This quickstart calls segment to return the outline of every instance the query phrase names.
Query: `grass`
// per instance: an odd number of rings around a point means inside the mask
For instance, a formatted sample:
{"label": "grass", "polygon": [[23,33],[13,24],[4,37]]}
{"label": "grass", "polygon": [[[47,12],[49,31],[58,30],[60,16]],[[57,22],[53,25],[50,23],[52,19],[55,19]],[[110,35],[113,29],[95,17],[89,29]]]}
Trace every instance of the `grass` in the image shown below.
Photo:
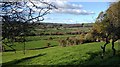
{"label": "grass", "polygon": [[[79,35],[49,35],[47,36],[32,36],[26,37],[26,41],[27,40],[29,41],[25,42],[26,46],[25,44],[27,50],[28,49],[34,49],[43,48],[47,46],[47,42],[48,43],[52,44],[49,46],[56,46],[60,43],[58,41],[62,39],[64,39],[68,37],[78,36],[79,38]],[[13,46],[11,46],[17,50],[23,50],[24,44],[25,43],[21,43],[15,42]],[[6,46],[5,45],[5,50],[8,51],[12,50],[10,47]],[[49,39],[52,38],[52,40]],[[10,43],[9,45],[11,45]]]}
{"label": "grass", "polygon": [[[58,41],[48,40],[38,40],[36,41],[32,41],[26,42],[25,48],[28,49],[35,49],[47,47],[47,43],[48,43],[52,44],[49,46],[57,46],[59,44]],[[17,50],[23,50],[24,44],[23,43],[19,43],[17,42],[13,44],[15,45],[11,46]],[[5,49],[8,50],[13,50],[11,48],[6,46]]]}
{"label": "grass", "polygon": [[16,53],[14,52],[3,52],[2,55],[2,63],[4,63],[14,61],[19,60],[26,57],[30,57],[38,54],[38,51],[33,50],[35,51],[31,50],[30,51],[26,51],[26,54],[24,56],[23,51],[17,51]]}
{"label": "grass", "polygon": [[26,38],[28,41],[31,41],[35,40],[33,41],[38,40],[46,40],[50,38],[51,37],[56,40],[63,39],[68,37],[79,36],[81,35],[46,35],[44,36],[30,36]]}
{"label": "grass", "polygon": [[[114,57],[112,57],[111,45],[109,44],[107,45],[106,50],[106,54],[104,58],[105,59],[101,59],[101,51],[100,46],[104,44],[103,42],[96,42],[92,43],[87,43],[80,45],[70,46],[66,47],[62,47],[58,46],[44,49],[38,50],[27,50],[25,55],[21,52],[23,51],[17,51],[17,54],[16,54],[12,52],[3,52],[3,62],[1,63],[6,64],[23,65],[102,65],[115,64],[113,65],[118,64],[120,64],[120,52],[117,52],[117,55]],[[115,46],[116,50],[120,50],[118,48],[118,43],[115,43]]]}

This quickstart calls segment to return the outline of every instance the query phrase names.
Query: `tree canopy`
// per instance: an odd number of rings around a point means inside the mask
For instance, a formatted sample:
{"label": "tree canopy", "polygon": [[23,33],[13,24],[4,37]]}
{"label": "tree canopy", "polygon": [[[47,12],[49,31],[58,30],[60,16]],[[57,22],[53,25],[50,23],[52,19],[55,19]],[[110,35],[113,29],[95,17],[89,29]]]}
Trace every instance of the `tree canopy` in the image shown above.
{"label": "tree canopy", "polygon": [[96,21],[95,25],[93,27],[93,32],[94,34],[106,39],[106,42],[103,47],[102,45],[101,47],[103,50],[103,54],[105,52],[105,48],[108,43],[110,43],[110,39],[112,39],[112,43],[113,55],[115,55],[115,53],[114,42],[118,40],[120,37],[120,2],[113,2],[115,3],[111,3],[109,7],[105,12],[101,12],[97,18]]}

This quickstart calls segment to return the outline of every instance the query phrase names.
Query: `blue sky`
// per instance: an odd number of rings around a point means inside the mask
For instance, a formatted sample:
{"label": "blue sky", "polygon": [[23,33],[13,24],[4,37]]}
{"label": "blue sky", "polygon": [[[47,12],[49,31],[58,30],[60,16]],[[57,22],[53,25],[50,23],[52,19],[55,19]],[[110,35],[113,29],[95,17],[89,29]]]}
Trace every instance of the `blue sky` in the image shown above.
{"label": "blue sky", "polygon": [[[109,6],[110,3],[108,2],[82,2],[76,1],[64,0],[66,1],[60,0],[58,0],[54,1],[50,0],[47,2],[51,3],[57,7],[59,9],[54,9],[49,12],[51,13],[44,16],[44,21],[41,22],[54,23],[63,23],[68,24],[83,23],[94,23],[95,21],[95,20],[101,11],[105,11]],[[33,6],[32,4],[28,2],[27,4],[30,8],[34,10],[34,11],[39,12],[39,9],[32,7]],[[46,7],[46,5],[36,1],[37,2],[34,2],[36,5],[42,7]],[[34,16],[38,15],[38,13],[36,13]],[[21,11],[24,9],[20,10],[20,9],[17,11]],[[27,12],[26,14],[28,14]]]}
{"label": "blue sky", "polygon": [[64,3],[60,2],[60,4],[58,1],[57,5],[56,2],[55,5],[59,6],[58,7],[58,8],[60,7],[61,9],[51,11],[51,13],[43,17],[46,19],[42,22],[57,23],[64,23],[68,24],[81,23],[93,23],[98,15],[101,11],[104,11],[108,8],[109,4],[108,2],[64,2],[66,3],[62,2]]}

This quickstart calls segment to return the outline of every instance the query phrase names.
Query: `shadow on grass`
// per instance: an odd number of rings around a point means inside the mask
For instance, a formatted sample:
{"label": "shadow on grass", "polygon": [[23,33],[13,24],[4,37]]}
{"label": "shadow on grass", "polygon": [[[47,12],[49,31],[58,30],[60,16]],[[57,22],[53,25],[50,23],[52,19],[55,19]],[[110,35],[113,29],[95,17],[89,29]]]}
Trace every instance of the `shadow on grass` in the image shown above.
{"label": "shadow on grass", "polygon": [[44,47],[37,48],[29,49],[26,50],[38,50],[47,48],[54,47],[57,45],[52,45],[54,46]]}
{"label": "shadow on grass", "polygon": [[35,58],[41,56],[46,55],[46,53],[42,54],[39,54],[34,56],[22,58],[22,59],[15,60],[8,62],[2,64],[2,66],[8,66],[6,67],[10,66],[13,66],[18,63],[22,62],[29,59]]}
{"label": "shadow on grass", "polygon": [[59,64],[57,65],[13,65],[18,63],[21,62],[22,62],[26,60],[41,56],[42,56],[47,54],[39,54],[35,56],[29,57],[14,61],[3,64],[3,66],[7,66],[8,67],[8,65],[24,67],[30,67],[31,66],[31,67],[35,66],[40,67],[40,66],[44,66],[47,67],[45,66],[50,67],[91,67],[89,66],[95,67],[99,67],[104,66],[109,67],[107,66],[112,67],[120,67],[120,51],[117,51],[117,54],[114,56],[112,56],[112,52],[113,51],[110,50],[106,51],[106,53],[103,59],[101,58],[101,54],[102,52],[101,51],[95,52],[87,52],[86,54],[90,56],[86,59],[84,60],[73,60],[75,61],[68,62],[64,65],[59,65]]}
{"label": "shadow on grass", "polygon": [[84,60],[75,60],[66,64],[67,65],[76,66],[74,67],[78,66],[85,67],[91,66],[98,67],[104,66],[115,67],[120,67],[120,51],[117,51],[117,53],[114,57],[112,54],[112,52],[113,51],[109,50],[107,51],[106,52],[106,53],[103,59],[101,58],[101,54],[102,52],[101,51],[97,52],[87,52],[86,54],[90,56],[90,57]]}
{"label": "shadow on grass", "polygon": [[[48,48],[58,46],[56,45],[51,45],[53,46],[45,47],[36,48],[26,49],[27,50],[39,50]],[[5,52],[11,52],[16,51],[14,50],[5,50]],[[21,50],[16,50],[18,51],[19,51]]]}

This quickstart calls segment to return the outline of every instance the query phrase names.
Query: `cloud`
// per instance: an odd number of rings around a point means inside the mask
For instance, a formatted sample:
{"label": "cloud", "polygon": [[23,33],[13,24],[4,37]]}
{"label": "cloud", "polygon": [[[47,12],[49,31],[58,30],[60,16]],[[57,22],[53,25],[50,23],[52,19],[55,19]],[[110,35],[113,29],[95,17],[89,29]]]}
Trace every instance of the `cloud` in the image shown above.
{"label": "cloud", "polygon": [[[55,13],[63,13],[68,14],[81,15],[85,15],[96,14],[92,11],[88,11],[83,9],[83,5],[79,4],[71,3],[69,1],[65,0],[64,1],[58,0],[54,1],[48,0],[46,0],[46,2],[51,3],[51,4],[56,6],[58,9],[54,9],[50,12]],[[36,6],[44,8],[48,6],[48,5],[40,3],[39,1],[34,1],[34,2]],[[32,8],[32,9],[39,12],[41,10],[34,8],[30,7]],[[28,2],[27,5],[29,6],[33,6],[32,3]]]}
{"label": "cloud", "polygon": [[4,3],[0,2],[0,6],[2,6],[2,4]]}
{"label": "cloud", "polygon": [[59,1],[61,0],[50,3],[54,5],[59,9],[59,8],[62,9],[60,8],[65,9],[81,9],[82,7],[82,5],[78,4],[71,4],[67,2],[69,1]]}
{"label": "cloud", "polygon": [[82,9],[59,9],[55,10],[55,12],[60,13],[72,14],[79,15],[88,15],[93,14],[95,13],[91,11],[87,11]]}
{"label": "cloud", "polygon": [[[47,4],[41,3],[41,1],[31,1],[31,2],[27,2],[27,6],[28,6],[31,8],[35,5],[35,6],[37,6],[37,7],[42,7],[42,8],[45,8],[49,6]],[[34,5],[32,3],[34,3]],[[31,2],[33,2],[31,3]]]}
{"label": "cloud", "polygon": [[67,1],[57,1],[53,3],[57,8],[58,6],[58,9],[53,10],[53,12],[60,13],[72,14],[77,15],[86,15],[95,14],[93,13],[95,12],[91,11],[84,10],[82,5],[80,4],[70,3]]}

